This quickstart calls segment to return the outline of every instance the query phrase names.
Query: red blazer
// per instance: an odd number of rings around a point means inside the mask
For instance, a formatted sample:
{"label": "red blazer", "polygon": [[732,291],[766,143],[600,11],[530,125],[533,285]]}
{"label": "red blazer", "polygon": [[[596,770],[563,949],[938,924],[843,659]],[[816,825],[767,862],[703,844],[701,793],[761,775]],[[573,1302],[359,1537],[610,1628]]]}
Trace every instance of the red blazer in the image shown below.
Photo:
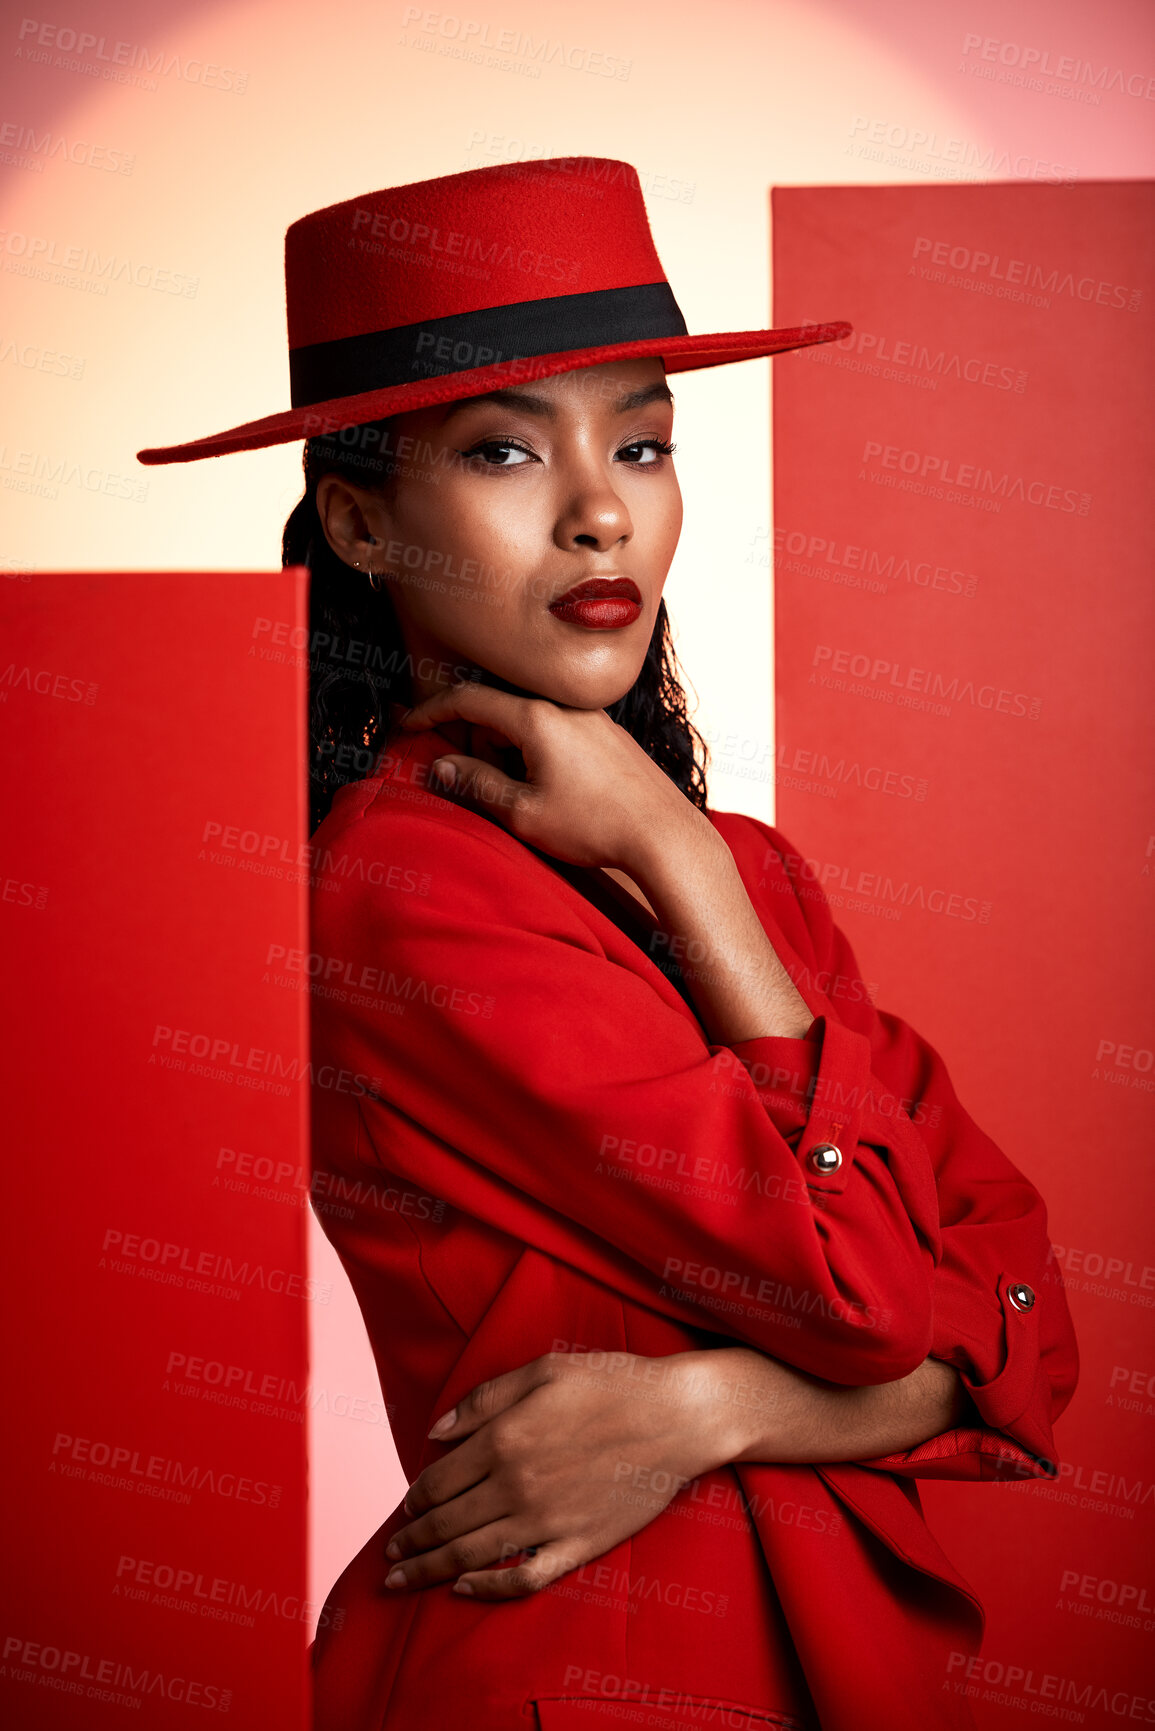
{"label": "red blazer", "polygon": [[[315,1208],[354,1284],[374,1349],[401,1463],[410,1479],[442,1451],[424,1439],[431,1420],[480,1381],[552,1349],[619,1349],[654,1356],[737,1340],[827,1380],[860,1386],[903,1377],[931,1354],[955,1365],[983,1421],[898,1454],[856,1464],[728,1466],[687,1488],[633,1540],[530,1599],[486,1607],[441,1588],[386,1594],[384,1541],[407,1518],[397,1509],[336,1583],[314,1651],[318,1731],[402,1731],[419,1724],[595,1726],[594,1703],[669,1709],[701,1724],[704,1699],[733,1704],[721,1724],[814,1724],[811,1699],[824,1731],[972,1725],[967,1702],[943,1685],[981,1641],[983,1608],[924,1525],[915,1479],[1054,1474],[1053,1426],[1077,1382],[1077,1349],[1062,1286],[1044,1278],[1049,1246],[1042,1197],[961,1108],[939,1055],[900,1019],[876,1010],[822,892],[779,832],[744,815],[711,811],[767,933],[817,1019],[806,1038],[713,1043],[664,969],[546,858],[428,784],[428,766],[450,743],[433,732],[393,738],[375,776],[344,788],[314,839],[313,950]],[[841,1166],[825,1174],[808,1157],[824,1142],[842,1149]]]}

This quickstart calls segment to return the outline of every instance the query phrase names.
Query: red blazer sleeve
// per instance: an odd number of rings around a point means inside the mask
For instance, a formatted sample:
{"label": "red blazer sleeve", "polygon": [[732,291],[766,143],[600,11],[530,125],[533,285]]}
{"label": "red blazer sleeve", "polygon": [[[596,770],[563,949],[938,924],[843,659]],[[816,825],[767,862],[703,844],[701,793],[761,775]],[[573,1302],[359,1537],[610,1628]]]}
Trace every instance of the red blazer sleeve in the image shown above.
{"label": "red blazer sleeve", "polygon": [[[869,1043],[872,1091],[879,1108],[902,1115],[925,1150],[937,1182],[942,1253],[935,1269],[931,1355],[955,1366],[985,1427],[961,1426],[914,1448],[859,1464],[913,1476],[979,1478],[1052,1475],[1056,1458],[1052,1426],[1071,1399],[1078,1376],[1077,1346],[1063,1287],[1048,1277],[1050,1250],[1045,1206],[1039,1192],[962,1108],[940,1055],[899,1017],[874,1008],[847,938],[835,925],[828,900],[792,846],[777,830],[751,819],[763,842],[762,869],[790,885],[806,924],[814,982],[837,1003],[839,1018]],[[797,1094],[793,1073],[806,1077],[809,1059],[802,1042],[747,1042],[738,1051],[753,1068],[760,1059],[779,1089]],[[795,1045],[794,1072],[786,1048]]]}
{"label": "red blazer sleeve", "polygon": [[[332,981],[324,1009],[352,1074],[377,1078],[357,1104],[383,1164],[415,1173],[437,1194],[531,1243],[554,1248],[601,1279],[633,1280],[632,1291],[701,1328],[723,1332],[828,1380],[858,1385],[898,1379],[921,1363],[932,1346],[934,1266],[941,1252],[934,1175],[926,1147],[906,1118],[874,1111],[866,1101],[870,1038],[827,1017],[810,1042],[821,1094],[800,1137],[786,1137],[792,1120],[766,1104],[731,1048],[710,1043],[672,990],[656,990],[659,970],[622,938],[616,960],[604,947],[570,886],[496,827],[431,797],[417,810],[395,804],[375,821],[375,805],[329,845],[346,861],[342,893],[315,897],[313,946]],[[427,884],[425,895],[382,893],[357,859],[388,861]],[[825,1176],[808,1158],[822,1140],[843,1150],[839,1170]],[[822,1082],[844,1077],[861,1100],[844,1107]]]}

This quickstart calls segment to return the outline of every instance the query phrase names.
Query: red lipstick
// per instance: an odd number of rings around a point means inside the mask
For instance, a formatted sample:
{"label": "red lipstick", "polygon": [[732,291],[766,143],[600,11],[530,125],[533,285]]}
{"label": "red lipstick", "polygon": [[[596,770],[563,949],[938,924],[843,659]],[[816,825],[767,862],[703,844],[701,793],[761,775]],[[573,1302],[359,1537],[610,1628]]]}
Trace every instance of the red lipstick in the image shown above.
{"label": "red lipstick", "polygon": [[556,618],[592,630],[609,630],[622,628],[635,622],[642,612],[642,597],[638,586],[630,579],[618,577],[588,579],[574,586],[550,605],[549,610]]}

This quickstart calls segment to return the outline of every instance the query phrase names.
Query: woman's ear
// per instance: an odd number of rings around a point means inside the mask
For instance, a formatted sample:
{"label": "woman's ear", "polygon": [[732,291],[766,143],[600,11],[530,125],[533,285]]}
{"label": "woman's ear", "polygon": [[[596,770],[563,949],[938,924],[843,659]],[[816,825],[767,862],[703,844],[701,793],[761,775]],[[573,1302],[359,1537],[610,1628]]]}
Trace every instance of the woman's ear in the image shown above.
{"label": "woman's ear", "polygon": [[385,508],[384,501],[338,475],[333,473],[322,476],[317,482],[316,495],[317,514],[328,542],[338,557],[351,566],[363,565],[372,547],[384,538],[385,526],[380,520]]}

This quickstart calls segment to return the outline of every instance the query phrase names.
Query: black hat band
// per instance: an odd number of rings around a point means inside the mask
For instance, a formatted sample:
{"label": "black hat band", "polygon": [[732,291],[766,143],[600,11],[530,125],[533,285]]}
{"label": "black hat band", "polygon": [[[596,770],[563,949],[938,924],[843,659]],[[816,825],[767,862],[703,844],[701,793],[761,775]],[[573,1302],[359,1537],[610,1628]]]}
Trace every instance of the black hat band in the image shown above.
{"label": "black hat band", "polygon": [[688,335],[686,323],[667,281],[533,300],[427,320],[414,324],[290,349],[291,402],[294,409],[432,377],[449,375],[512,360],[626,342]]}

